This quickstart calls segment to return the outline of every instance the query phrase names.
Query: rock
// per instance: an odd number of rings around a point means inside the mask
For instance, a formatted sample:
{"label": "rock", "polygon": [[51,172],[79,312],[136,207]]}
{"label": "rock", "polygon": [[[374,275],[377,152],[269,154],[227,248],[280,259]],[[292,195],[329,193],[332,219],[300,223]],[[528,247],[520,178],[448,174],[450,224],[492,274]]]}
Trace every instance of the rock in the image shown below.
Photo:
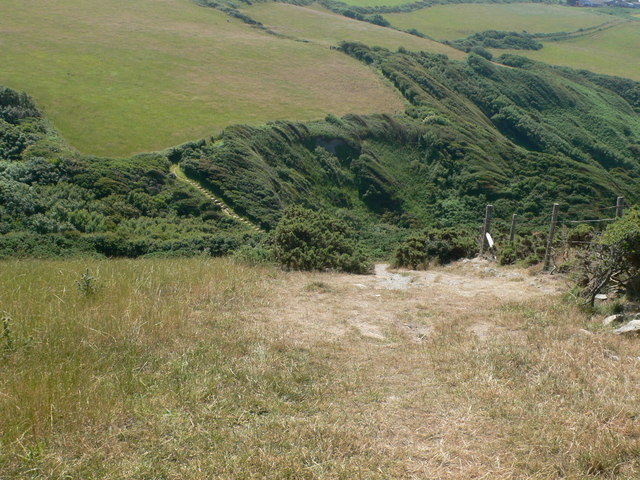
{"label": "rock", "polygon": [[585,329],[579,329],[577,333],[584,336],[592,336],[593,334],[593,333]]}
{"label": "rock", "polygon": [[619,334],[629,334],[640,333],[640,320],[633,320],[619,328],[612,333]]}
{"label": "rock", "polygon": [[600,300],[605,300],[609,297],[605,294],[597,294],[596,296],[595,294],[595,299]]}
{"label": "rock", "polygon": [[602,323],[605,327],[613,323],[622,322],[624,315],[620,314],[614,314],[616,315],[611,315],[603,319]]}

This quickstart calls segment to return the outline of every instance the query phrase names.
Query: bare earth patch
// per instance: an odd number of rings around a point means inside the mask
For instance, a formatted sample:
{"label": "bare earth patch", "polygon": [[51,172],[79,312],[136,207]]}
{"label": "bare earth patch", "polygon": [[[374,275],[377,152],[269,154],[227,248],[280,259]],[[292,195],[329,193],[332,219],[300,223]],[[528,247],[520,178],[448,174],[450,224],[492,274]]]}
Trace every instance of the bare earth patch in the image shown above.
{"label": "bare earth patch", "polygon": [[[426,271],[391,270],[387,264],[376,264],[374,275],[326,274],[293,273],[285,277],[277,287],[280,291],[275,297],[280,299],[266,315],[296,331],[291,334],[305,343],[343,335],[358,329],[363,336],[391,342],[396,330],[418,330],[419,335],[441,323],[447,323],[447,318],[455,319],[457,325],[464,324],[466,329],[483,337],[489,330],[500,326],[486,318],[488,310],[506,303],[530,300],[560,293],[563,282],[556,277],[534,276],[521,269],[496,269],[487,262],[475,259],[444,268]],[[314,284],[325,284],[327,288],[308,288]]]}
{"label": "bare earth patch", "polygon": [[560,299],[567,283],[560,277],[537,275],[517,268],[498,268],[482,260],[471,260],[427,271],[391,271],[387,265],[377,265],[374,275],[295,273],[281,277],[273,284],[275,301],[257,314],[256,322],[266,331],[277,330],[298,348],[315,352],[335,367],[337,378],[350,380],[340,400],[325,414],[360,429],[366,424],[374,450],[394,460],[391,478],[584,478],[595,474],[611,478],[631,478],[640,471],[638,463],[640,428],[627,388],[638,373],[623,362],[611,360],[612,352],[625,351],[629,363],[640,351],[639,344],[613,337],[609,333],[577,334],[582,329],[598,330],[582,312]]}

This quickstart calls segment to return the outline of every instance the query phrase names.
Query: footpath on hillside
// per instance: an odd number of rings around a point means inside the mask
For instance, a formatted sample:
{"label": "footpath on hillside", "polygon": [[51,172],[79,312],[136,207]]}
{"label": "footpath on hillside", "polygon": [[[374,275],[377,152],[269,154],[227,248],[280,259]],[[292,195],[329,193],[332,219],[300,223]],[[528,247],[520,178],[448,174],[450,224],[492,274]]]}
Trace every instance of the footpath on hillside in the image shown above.
{"label": "footpath on hillside", "polygon": [[637,393],[640,342],[614,334],[602,326],[602,316],[590,318],[573,302],[562,299],[570,284],[560,275],[541,274],[534,268],[499,267],[483,259],[472,259],[424,271],[396,271],[378,264],[373,275],[355,275],[324,273],[290,273],[269,278],[269,295],[252,319],[263,335],[317,364],[317,372],[329,372],[314,383],[314,394],[332,401],[298,421],[322,425],[331,424],[358,433],[358,440],[389,462],[391,474],[381,478],[430,479],[585,478],[593,472],[617,472],[620,478],[637,478],[637,404],[629,400]]}
{"label": "footpath on hillside", "polygon": [[386,264],[375,265],[375,275],[327,274],[292,273],[278,296],[280,300],[271,315],[291,325],[297,325],[297,335],[311,339],[315,337],[325,339],[350,332],[358,332],[364,337],[390,341],[398,329],[420,339],[433,328],[433,323],[446,317],[452,321],[464,323],[469,330],[482,336],[499,327],[487,316],[488,311],[505,304],[557,295],[563,290],[564,280],[556,276],[546,275],[535,275],[524,269],[498,267],[480,258],[461,261],[449,266],[425,271],[413,271],[393,270]]}

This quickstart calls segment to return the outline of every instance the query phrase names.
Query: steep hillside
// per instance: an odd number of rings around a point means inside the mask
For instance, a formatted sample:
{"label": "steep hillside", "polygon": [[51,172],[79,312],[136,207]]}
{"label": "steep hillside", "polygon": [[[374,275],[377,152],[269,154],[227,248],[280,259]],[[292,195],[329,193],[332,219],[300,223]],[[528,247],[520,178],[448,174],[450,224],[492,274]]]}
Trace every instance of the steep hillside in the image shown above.
{"label": "steep hillside", "polygon": [[640,82],[538,64],[523,57],[505,55],[500,66],[472,53],[465,61],[453,61],[442,55],[385,50],[352,43],[342,45],[342,52],[383,74],[411,104],[404,115],[327,116],[325,120],[305,123],[277,122],[259,126],[233,125],[212,142],[191,142],[163,152],[118,160],[82,156],[71,151],[43,119],[28,97],[3,89],[3,120],[0,129],[0,254],[56,254],[71,250],[130,256],[167,252],[222,254],[257,240],[261,234],[225,215],[208,197],[170,175],[170,163],[179,163],[183,171],[241,216],[269,231],[276,225],[285,206],[296,204],[329,211],[351,224],[375,256],[386,256],[404,236],[416,229],[432,226],[477,228],[485,203],[493,202],[497,221],[508,219],[515,212],[529,225],[541,224],[552,202],[560,202],[563,213],[594,215],[593,209],[611,205],[615,196],[624,195],[630,204],[640,201]]}
{"label": "steep hillside", "polygon": [[116,256],[138,256],[150,253],[158,254],[189,255],[205,251],[213,255],[225,254],[252,240],[256,235],[252,229],[228,216],[215,204],[196,190],[177,180],[170,174],[170,152],[138,155],[127,159],[117,159],[81,156],[73,151],[46,122],[29,97],[0,86],[0,258],[25,255],[54,256],[76,253]]}
{"label": "steep hillside", "polygon": [[543,214],[553,200],[577,210],[599,203],[606,205],[619,193],[635,199],[640,191],[640,119],[638,112],[637,83],[549,67],[519,57],[507,56],[503,60],[509,66],[499,66],[472,54],[466,62],[449,61],[446,57],[424,53],[394,53],[357,44],[344,44],[343,51],[381,70],[413,105],[405,116],[329,117],[324,121],[300,124],[282,122],[258,128],[238,126],[225,131],[219,143],[184,152],[184,168],[189,174],[199,177],[235,205],[267,227],[273,227],[284,205],[300,202],[316,208],[346,209],[395,223],[456,225],[476,223],[483,203],[493,201],[500,216],[518,212],[532,219]]}

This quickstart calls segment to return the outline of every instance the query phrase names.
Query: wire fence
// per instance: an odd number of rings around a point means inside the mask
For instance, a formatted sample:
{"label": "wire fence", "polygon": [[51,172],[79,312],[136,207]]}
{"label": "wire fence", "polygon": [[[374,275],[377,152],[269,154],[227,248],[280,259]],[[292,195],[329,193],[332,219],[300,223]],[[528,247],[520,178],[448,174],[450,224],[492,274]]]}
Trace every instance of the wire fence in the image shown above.
{"label": "wire fence", "polygon": [[[576,211],[570,207],[565,212],[560,213],[560,204],[554,204],[552,212],[541,219],[537,218],[533,221],[520,221],[518,214],[513,214],[508,242],[513,245],[517,230],[533,232],[538,229],[548,230],[545,241],[545,248],[544,271],[550,271],[552,266],[555,270],[555,260],[560,249],[563,255],[567,256],[571,247],[577,248],[592,245],[596,242],[589,237],[588,232],[577,238],[572,238],[570,233],[573,228],[582,225],[587,225],[596,229],[605,226],[623,216],[624,210],[635,206],[625,202],[623,197],[618,197],[614,206],[590,207],[585,210]],[[493,247],[494,241],[490,233],[493,210],[493,205],[487,205],[485,220],[480,230],[479,244],[482,252]],[[594,215],[590,218],[575,218],[589,213]],[[557,229],[560,228],[560,234],[556,236]],[[607,215],[604,219],[596,217]],[[539,232],[538,241],[542,240]]]}

